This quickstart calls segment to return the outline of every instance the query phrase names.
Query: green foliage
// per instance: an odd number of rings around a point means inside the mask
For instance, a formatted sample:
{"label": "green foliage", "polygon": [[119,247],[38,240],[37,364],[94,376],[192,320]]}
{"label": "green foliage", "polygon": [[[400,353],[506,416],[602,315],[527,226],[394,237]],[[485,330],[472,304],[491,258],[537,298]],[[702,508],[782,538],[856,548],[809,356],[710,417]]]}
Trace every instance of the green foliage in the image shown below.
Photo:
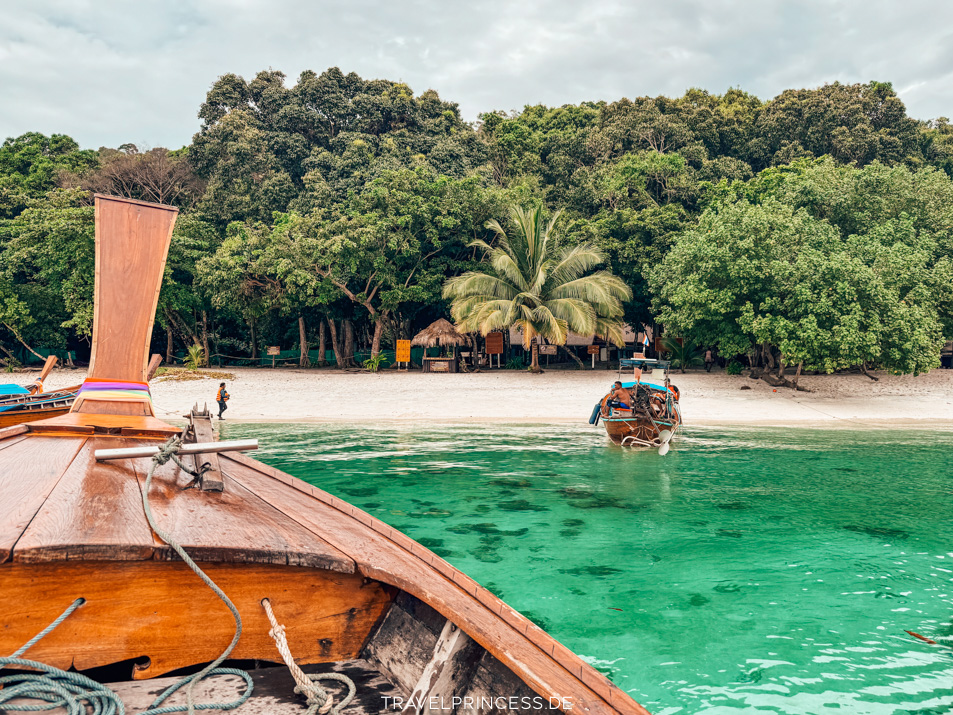
{"label": "green foliage", "polygon": [[677,338],[663,335],[662,344],[672,362],[673,367],[678,367],[683,373],[687,367],[703,365],[704,349],[695,344],[683,339],[680,343]]}
{"label": "green foliage", "polygon": [[743,367],[741,363],[735,360],[730,360],[726,365],[725,371],[727,375],[740,375],[742,371]]}
{"label": "green foliage", "polygon": [[[200,345],[207,352],[255,352],[258,345],[297,342],[299,315],[312,330],[327,318],[350,321],[358,340],[378,354],[382,344],[447,313],[444,282],[479,270],[487,281],[507,279],[479,259],[507,253],[488,221],[511,204],[564,210],[562,230],[548,237],[551,256],[596,255],[627,290],[615,294],[609,323],[655,324],[728,355],[775,353],[786,362],[831,371],[858,364],[914,373],[936,365],[938,344],[953,334],[953,127],[945,117],[924,123],[911,119],[890,84],[875,82],[789,90],[766,102],[737,88],[719,95],[691,88],[680,97],[642,97],[482,114],[476,127],[463,122],[457,106],[429,90],[417,95],[403,82],[366,79],[331,68],[321,73],[305,71],[290,85],[281,72],[263,70],[249,80],[230,73],[215,81],[199,111],[202,126],[188,148],[141,151],[131,144],[89,152],[64,135],[30,133],[6,140],[0,150],[0,346],[8,353],[25,345],[85,350],[92,329],[93,235],[91,197],[73,187],[180,205],[156,320],[181,346]],[[560,318],[537,297],[523,301],[530,334],[569,329],[569,314],[584,333],[594,321],[586,308],[565,302]],[[527,262],[525,279],[543,275]],[[502,241],[518,241],[509,225]]]}
{"label": "green foliage", "polygon": [[379,353],[374,355],[363,361],[362,366],[365,369],[373,373],[378,372],[381,365],[386,361],[387,357],[384,353]]}
{"label": "green foliage", "polygon": [[830,159],[767,170],[747,184],[722,185],[696,227],[681,234],[652,279],[658,295],[658,318],[669,328],[706,344],[718,345],[722,355],[744,354],[763,344],[777,347],[785,363],[830,372],[858,365],[874,365],[898,372],[922,372],[938,365],[939,348],[950,329],[951,308],[949,292],[941,288],[949,280],[953,187],[947,176],[928,168],[917,172],[875,163],[861,169],[838,166]]}
{"label": "green foliage", "polygon": [[28,343],[37,342],[50,346],[62,346],[68,333],[89,337],[92,332],[94,267],[93,208],[87,204],[85,194],[77,190],[53,190],[40,199],[30,199],[16,218],[0,222],[0,295],[1,309],[16,325],[15,329]]}
{"label": "green foliage", "polygon": [[526,370],[527,367],[522,359],[518,358],[511,358],[503,365],[503,369],[512,370]]}
{"label": "green foliage", "polygon": [[0,218],[14,218],[30,205],[31,200],[39,199],[56,187],[60,172],[77,172],[93,168],[99,164],[96,151],[80,150],[76,142],[68,136],[55,134],[48,137],[39,133],[31,132],[15,138],[7,138],[0,149]]}
{"label": "green foliage", "polygon": [[[560,214],[545,222],[541,208],[527,211],[515,205],[511,210],[513,229],[509,234],[495,219],[487,224],[497,233],[496,246],[477,240],[469,244],[485,252],[488,271],[471,271],[449,279],[444,286],[444,296],[452,299],[451,314],[464,331],[479,331],[484,335],[495,330],[517,327],[521,330],[526,349],[539,335],[555,345],[564,345],[570,331],[586,336],[594,334],[606,335],[618,345],[623,345],[622,301],[631,296],[631,291],[621,280],[607,271],[593,271],[605,259],[594,245],[582,243],[569,248],[555,249],[553,229]],[[538,370],[538,356],[534,351],[532,369]]]}
{"label": "green foliage", "polygon": [[206,355],[201,345],[194,344],[188,347],[184,363],[186,368],[191,371],[194,371],[203,366],[206,365]]}

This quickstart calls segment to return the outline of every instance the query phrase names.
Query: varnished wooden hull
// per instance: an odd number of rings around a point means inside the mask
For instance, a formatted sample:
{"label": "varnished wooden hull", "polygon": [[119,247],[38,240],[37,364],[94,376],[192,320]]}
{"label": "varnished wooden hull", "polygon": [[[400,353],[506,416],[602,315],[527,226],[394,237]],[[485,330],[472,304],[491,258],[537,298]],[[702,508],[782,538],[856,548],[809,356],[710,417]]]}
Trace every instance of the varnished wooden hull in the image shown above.
{"label": "varnished wooden hull", "polygon": [[[574,710],[600,715],[647,712],[568,649],[461,572],[411,539],[344,501],[244,456],[221,454],[222,494],[184,488],[192,478],[170,462],[158,468],[150,495],[156,517],[236,602],[246,626],[235,657],[278,662],[260,601],[269,598],[280,621],[287,627],[292,651],[302,665],[368,657],[405,696],[435,653],[417,652],[414,665],[400,665],[418,644],[395,644],[373,651],[389,618],[404,619],[395,609],[395,597],[423,603],[451,628],[446,638],[459,630],[466,636],[473,668],[488,667],[509,689],[546,698],[569,698]],[[0,432],[0,583],[0,652],[12,652],[80,596],[88,601],[56,631],[31,649],[29,657],[63,667],[70,663],[81,669],[137,659],[136,678],[150,677],[211,660],[227,642],[232,622],[227,611],[151,532],[142,512],[141,490],[149,460],[96,463],[92,456],[95,449],[159,442],[93,432],[98,429],[56,420],[15,427]],[[471,669],[465,683],[455,683],[460,692],[482,688]],[[86,428],[93,434],[69,434]],[[111,422],[98,418],[108,432]]]}
{"label": "varnished wooden hull", "polygon": [[649,447],[661,445],[660,434],[662,429],[677,430],[678,426],[678,420],[670,421],[656,422],[646,419],[640,419],[633,417],[602,418],[608,436],[614,443],[627,446],[642,446]]}
{"label": "varnished wooden hull", "polygon": [[0,401],[0,411],[0,428],[36,421],[65,414],[69,412],[74,402],[79,386],[51,392],[7,398]]}
{"label": "varnished wooden hull", "polygon": [[66,414],[70,411],[70,406],[68,406],[47,409],[25,410],[20,410],[5,412],[0,412],[0,428],[37,421]]}

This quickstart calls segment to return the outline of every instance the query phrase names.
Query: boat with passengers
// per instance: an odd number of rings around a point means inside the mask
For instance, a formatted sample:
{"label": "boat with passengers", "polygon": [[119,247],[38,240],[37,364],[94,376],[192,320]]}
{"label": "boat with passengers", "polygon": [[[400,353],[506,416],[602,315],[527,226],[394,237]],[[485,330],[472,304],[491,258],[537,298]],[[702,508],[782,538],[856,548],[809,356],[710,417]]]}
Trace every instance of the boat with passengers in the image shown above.
{"label": "boat with passengers", "polygon": [[[663,456],[668,450],[670,440],[674,437],[682,423],[678,388],[671,384],[668,372],[671,362],[666,360],[650,359],[641,354],[636,354],[633,358],[620,360],[619,377],[612,389],[594,407],[589,423],[596,425],[601,420],[610,439],[619,445],[657,448]],[[631,369],[632,380],[623,380],[626,369]]]}

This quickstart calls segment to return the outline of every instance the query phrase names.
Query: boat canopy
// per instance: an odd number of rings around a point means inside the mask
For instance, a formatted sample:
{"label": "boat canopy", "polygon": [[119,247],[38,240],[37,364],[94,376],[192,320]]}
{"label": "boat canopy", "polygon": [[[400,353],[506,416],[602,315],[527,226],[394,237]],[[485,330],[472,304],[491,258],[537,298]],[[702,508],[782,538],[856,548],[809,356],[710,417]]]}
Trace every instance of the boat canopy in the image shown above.
{"label": "boat canopy", "polygon": [[[645,381],[641,381],[639,384],[652,389],[660,391],[671,391],[670,388],[665,387],[665,386],[652,383]],[[630,389],[635,387],[637,383],[633,381],[634,382],[626,382],[622,384],[622,387],[626,389]]]}
{"label": "boat canopy", "polygon": [[30,394],[28,389],[16,384],[0,384],[0,398],[9,396]]}
{"label": "boat canopy", "polygon": [[665,369],[666,370],[670,368],[671,362],[670,360],[662,360],[643,358],[625,358],[620,361],[620,367],[657,368]]}

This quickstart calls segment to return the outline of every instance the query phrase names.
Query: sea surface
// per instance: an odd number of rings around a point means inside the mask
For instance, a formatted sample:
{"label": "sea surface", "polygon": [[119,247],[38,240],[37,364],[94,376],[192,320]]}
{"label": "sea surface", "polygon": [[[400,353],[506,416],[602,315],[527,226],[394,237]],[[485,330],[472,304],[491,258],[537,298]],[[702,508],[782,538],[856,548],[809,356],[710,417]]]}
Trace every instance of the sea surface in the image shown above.
{"label": "sea surface", "polygon": [[[263,445],[258,458],[347,500],[417,539],[541,625],[657,715],[826,714],[953,714],[953,432],[925,430],[690,429],[682,433],[667,456],[612,446],[601,428],[543,425],[394,425],[225,425],[224,438],[258,437]],[[911,630],[938,642],[934,646],[905,633]]]}

